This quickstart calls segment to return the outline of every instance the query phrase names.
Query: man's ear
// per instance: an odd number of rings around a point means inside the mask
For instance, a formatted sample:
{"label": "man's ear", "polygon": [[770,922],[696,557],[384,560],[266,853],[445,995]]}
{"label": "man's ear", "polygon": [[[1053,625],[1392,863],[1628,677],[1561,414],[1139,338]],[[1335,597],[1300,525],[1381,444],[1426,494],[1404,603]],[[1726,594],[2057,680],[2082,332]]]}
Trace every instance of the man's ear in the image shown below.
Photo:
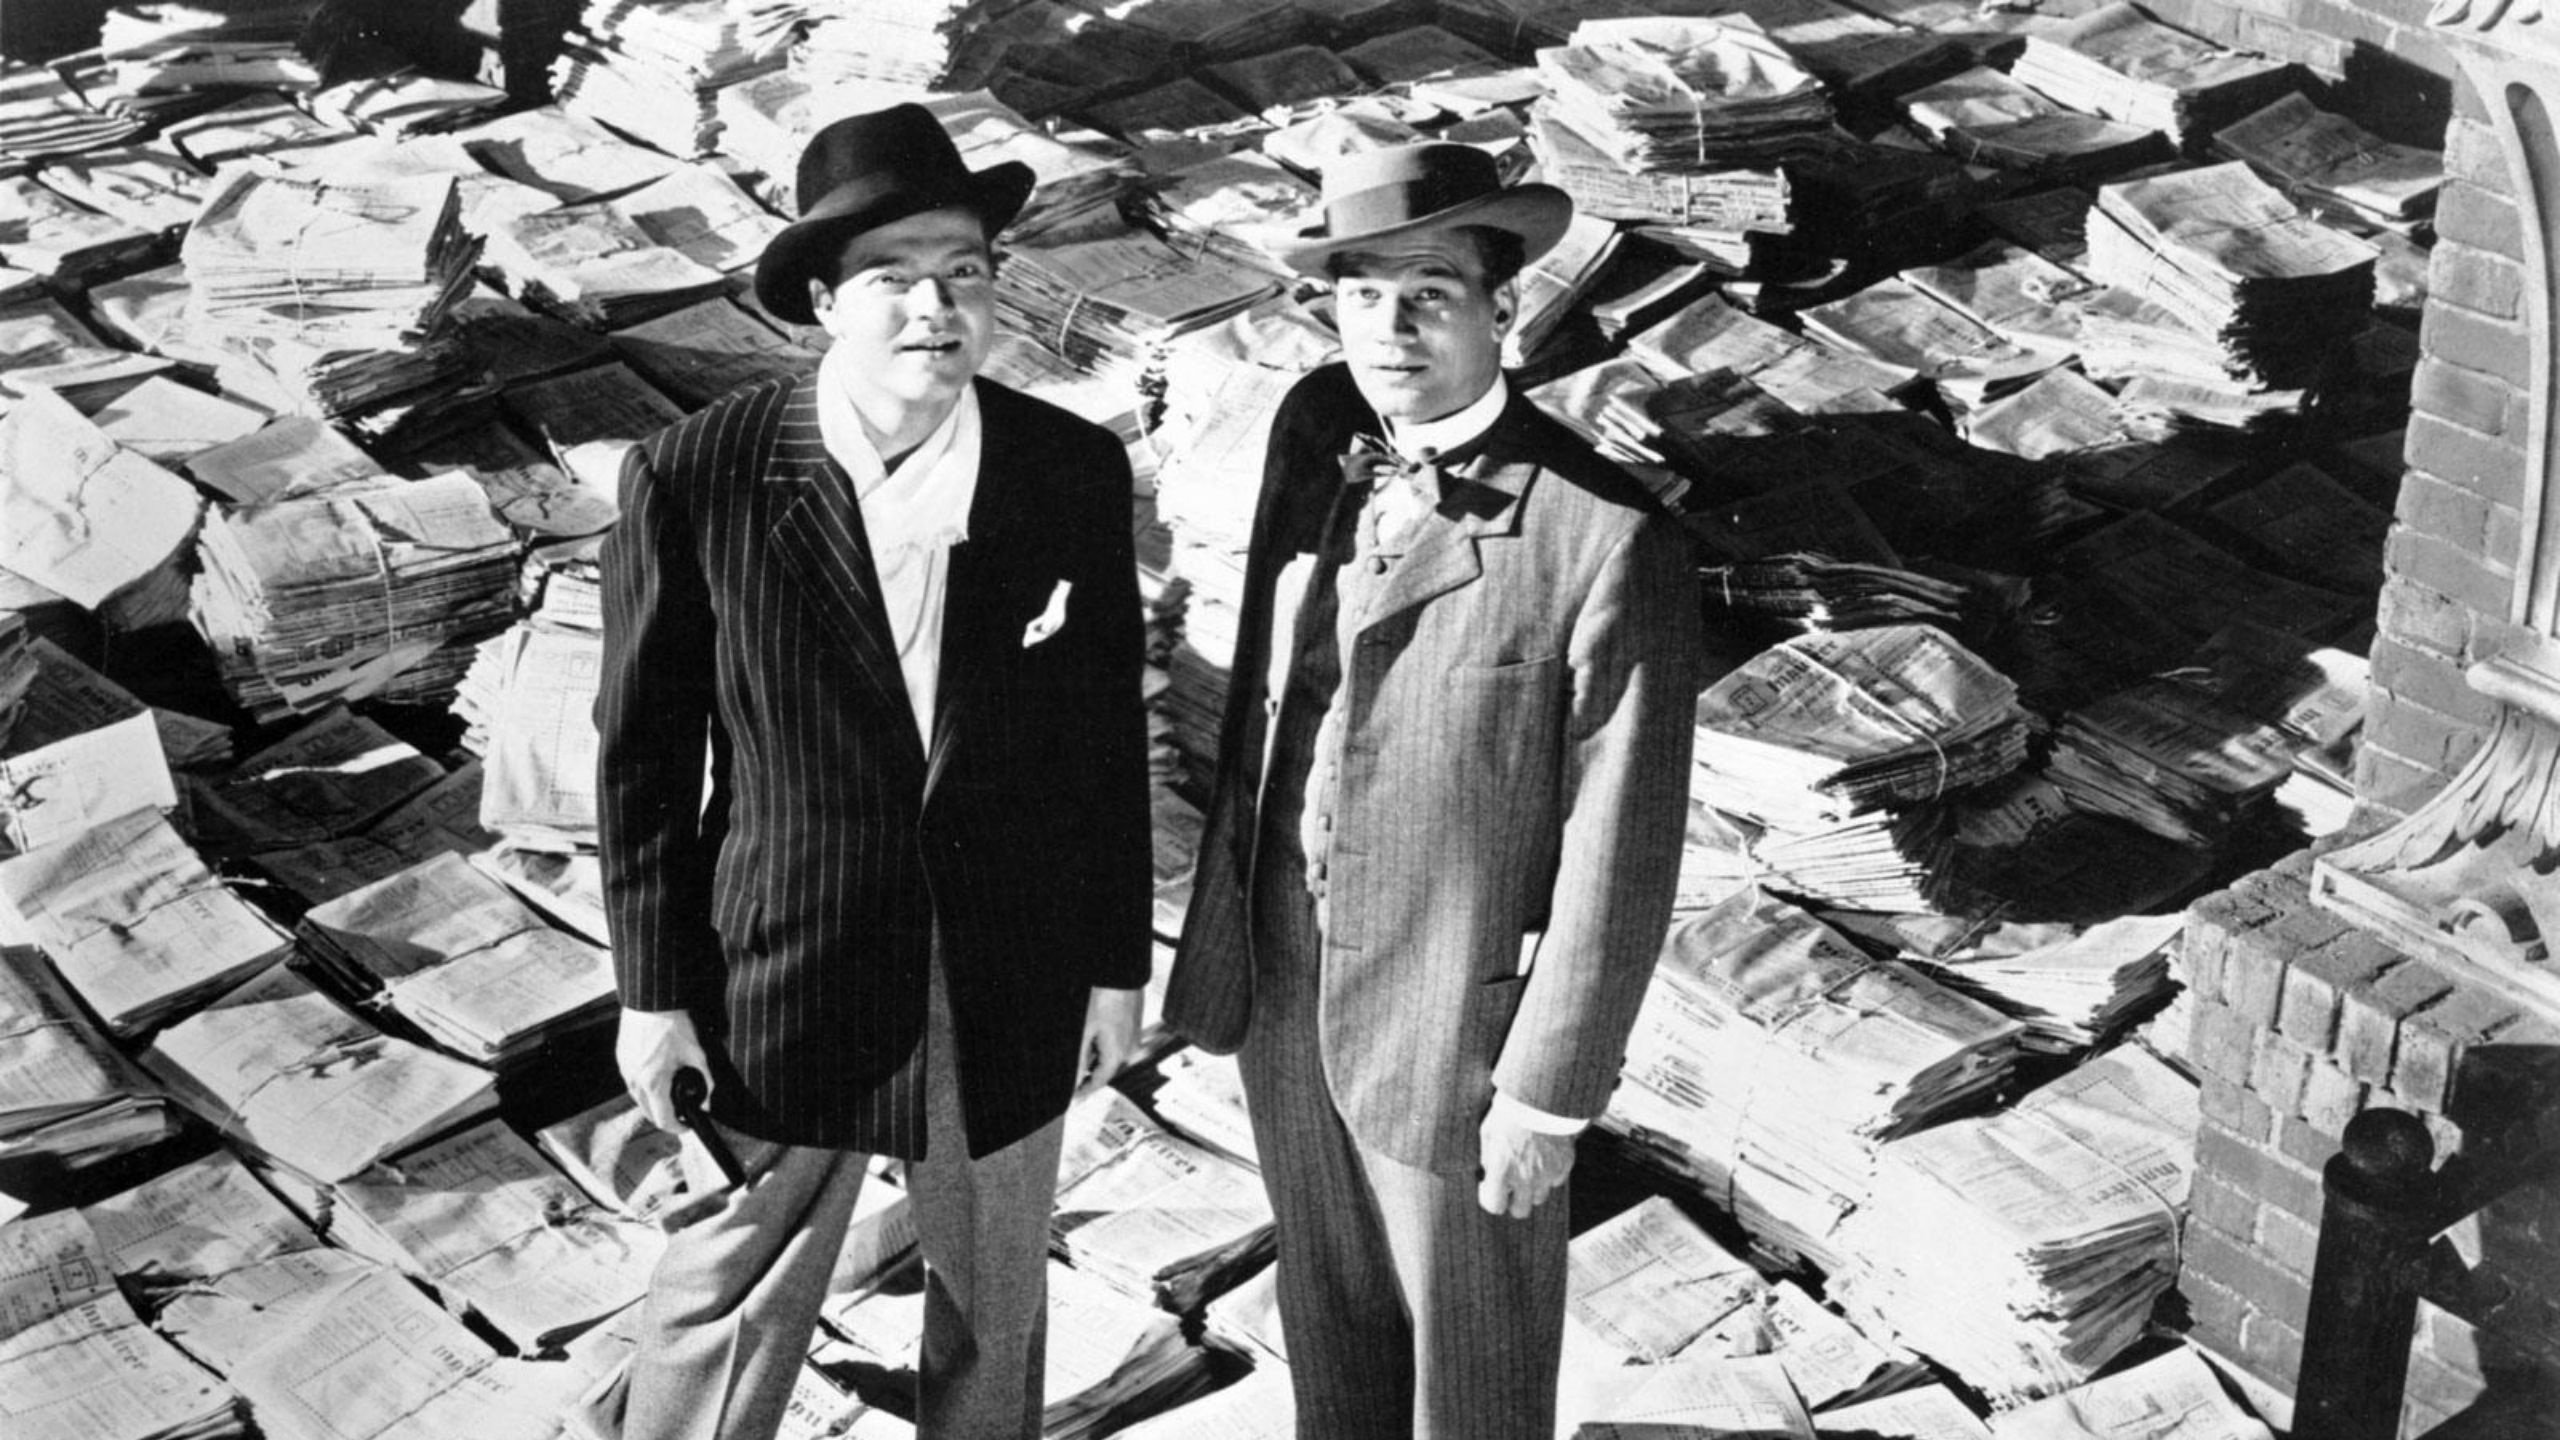
{"label": "man's ear", "polygon": [[1518,282],[1514,279],[1505,281],[1494,289],[1491,295],[1492,315],[1497,336],[1507,334],[1518,312]]}
{"label": "man's ear", "polygon": [[808,287],[811,309],[814,314],[823,315],[832,304],[832,288],[817,278],[811,277],[805,281]]}

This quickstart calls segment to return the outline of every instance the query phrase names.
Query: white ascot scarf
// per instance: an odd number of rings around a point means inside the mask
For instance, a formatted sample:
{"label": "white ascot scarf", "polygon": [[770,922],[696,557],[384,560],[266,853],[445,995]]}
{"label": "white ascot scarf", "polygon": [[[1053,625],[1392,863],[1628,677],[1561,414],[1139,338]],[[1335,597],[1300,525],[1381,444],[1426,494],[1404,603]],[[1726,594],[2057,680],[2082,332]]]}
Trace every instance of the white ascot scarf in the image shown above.
{"label": "white ascot scarf", "polygon": [[831,346],[820,361],[817,378],[817,410],[823,444],[850,479],[868,539],[920,738],[929,746],[937,685],[950,547],[968,539],[967,523],[978,482],[984,434],[974,385],[964,389],[951,414],[892,470],[873,444],[853,400],[853,361],[841,345]]}

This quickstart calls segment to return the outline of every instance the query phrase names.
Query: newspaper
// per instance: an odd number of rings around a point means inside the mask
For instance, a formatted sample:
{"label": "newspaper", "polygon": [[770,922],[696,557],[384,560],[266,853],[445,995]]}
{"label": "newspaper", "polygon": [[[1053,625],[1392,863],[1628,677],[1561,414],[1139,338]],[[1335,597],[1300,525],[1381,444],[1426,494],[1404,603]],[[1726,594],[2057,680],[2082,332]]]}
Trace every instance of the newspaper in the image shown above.
{"label": "newspaper", "polygon": [[597,1207],[501,1121],[494,1120],[414,1151],[337,1184],[336,1241],[420,1277],[449,1299],[474,1311],[525,1350],[542,1349],[641,1298],[665,1241],[662,1231]]}
{"label": "newspaper", "polygon": [[1943,1385],[1931,1385],[1823,1411],[1816,1419],[1817,1433],[1827,1437],[1867,1436],[1877,1440],[1990,1440],[1991,1432],[1969,1408]]}
{"label": "newspaper", "polygon": [[465,763],[383,815],[362,832],[250,855],[249,865],[294,892],[309,905],[322,903],[446,851],[468,854],[497,843],[497,837],[477,824],[482,769],[476,760]]}
{"label": "newspaper", "polygon": [[318,992],[294,971],[277,966],[229,994],[216,1005],[161,1032],[143,1062],[181,1098],[233,1136],[320,1185],[342,1182],[381,1158],[491,1109],[497,1100],[490,1072],[381,1033]]}
{"label": "newspaper", "polygon": [[1815,1429],[1781,1362],[1773,1356],[1698,1358],[1630,1370],[1621,1381],[1621,1387],[1602,1412],[1606,1419],[1584,1422],[1574,1433],[1575,1440],[1665,1440],[1687,1434],[1751,1436],[1758,1440],[1815,1440]]}
{"label": "newspaper", "polygon": [[249,1402],[268,1440],[438,1440],[466,1434],[477,1440],[516,1440],[557,1432],[551,1416],[511,1415],[489,1402],[475,1382],[496,1360],[492,1351],[456,1318],[441,1311],[408,1281],[386,1270],[368,1269],[350,1274],[268,1343],[240,1361],[230,1378]]}
{"label": "newspaper", "polygon": [[274,744],[240,761],[231,774],[217,782],[192,788],[192,808],[198,842],[219,855],[274,850],[340,838],[355,833],[444,777],[443,768],[370,718],[334,705]]}
{"label": "newspaper", "polygon": [[14,1440],[158,1440],[167,1436],[245,1435],[233,1393],[216,1376],[194,1364],[146,1327],[117,1287],[108,1258],[78,1211],[60,1210],[0,1224],[0,1315],[9,1333],[0,1337],[0,1427]]}
{"label": "newspaper", "polygon": [[1759,1298],[1768,1285],[1747,1262],[1728,1254],[1668,1200],[1657,1195],[1575,1238],[1568,1251],[1567,1313],[1578,1339],[1603,1345],[1624,1359],[1651,1365],[1668,1361],[1737,1309]]}
{"label": "newspaper", "polygon": [[183,465],[189,455],[239,439],[259,429],[269,418],[264,412],[220,398],[162,376],[152,376],[93,412],[91,418],[111,440],[162,465]]}
{"label": "newspaper", "polygon": [[1107,1089],[1080,1108],[1069,1127],[1078,1133],[1062,1160],[1052,1231],[1057,1247],[1082,1269],[1136,1297],[1152,1300],[1177,1313],[1186,1313],[1271,1255],[1274,1243],[1269,1200],[1257,1169],[1158,1127],[1117,1091]]}
{"label": "newspaper", "polygon": [[0,862],[0,890],[68,980],[116,1037],[129,1037],[148,1030],[270,964],[289,950],[290,940],[215,877],[160,813],[143,808],[31,853]]}
{"label": "newspaper", "polygon": [[20,853],[60,842],[121,815],[145,809],[169,812],[178,801],[154,717],[146,711],[47,743],[29,744],[23,726],[0,751],[0,838]]}
{"label": "newspaper", "polygon": [[601,948],[551,927],[500,884],[454,853],[446,852],[309,910],[299,926],[315,960],[345,992],[388,1007],[417,1025],[436,1042],[482,1064],[509,1064],[564,1028],[599,1020],[614,1003],[611,959]]}
{"label": "newspaper", "polygon": [[69,1167],[166,1135],[176,1123],[145,1077],[92,1025],[38,949],[0,943],[0,1158],[48,1156]]}
{"label": "newspaper", "polygon": [[2252,164],[2291,194],[2383,220],[2405,221],[2431,208],[2446,176],[2443,154],[2385,141],[2345,117],[2320,110],[2307,96],[2295,91],[2215,133],[2212,144],[2217,152]]}
{"label": "newspaper", "polygon": [[162,567],[191,538],[203,505],[189,485],[143,456],[120,446],[60,397],[38,390],[0,416],[0,565],[91,609]]}
{"label": "newspaper", "polygon": [[688,409],[701,407],[731,390],[759,381],[800,375],[814,369],[820,353],[774,332],[728,301],[717,296],[615,331],[610,338],[614,351],[659,389]]}
{"label": "newspaper", "polygon": [[681,1159],[682,1137],[651,1125],[627,1095],[617,1095],[575,1115],[542,1128],[535,1136],[536,1144],[598,1203],[634,1220],[648,1222],[686,1192],[687,1180]]}
{"label": "newspaper", "polygon": [[2065,1394],[1996,1415],[1990,1430],[1994,1440],[2270,1440],[2271,1431],[2232,1400],[2207,1363],[2191,1348],[2181,1347]]}
{"label": "newspaper", "polygon": [[234,502],[255,504],[307,495],[344,483],[382,476],[384,469],[336,428],[312,416],[288,415],[275,418],[250,435],[191,454],[183,464],[193,479]]}

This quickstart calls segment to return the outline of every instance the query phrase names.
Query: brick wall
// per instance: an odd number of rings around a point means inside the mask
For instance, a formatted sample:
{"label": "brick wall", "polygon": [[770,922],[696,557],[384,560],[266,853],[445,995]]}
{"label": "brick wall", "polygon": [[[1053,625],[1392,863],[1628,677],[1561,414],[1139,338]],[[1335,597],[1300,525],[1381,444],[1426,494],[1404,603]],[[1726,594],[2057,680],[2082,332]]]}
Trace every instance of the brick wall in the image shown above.
{"label": "brick wall", "polygon": [[2505,644],[2519,533],[2527,409],[2527,346],[2520,221],[2496,141],[2467,85],[2461,89],[2445,138],[2448,179],[2439,207],[2430,272],[2431,295],[2421,332],[2423,356],[2415,375],[2404,479],[2391,538],[2372,657],[2375,687],[2358,778],[2359,794],[2373,807],[2397,814],[2435,790],[2478,748],[2494,708],[2463,682],[2463,670]]}
{"label": "brick wall", "polygon": [[[2180,1275],[2197,1340],[2287,1394],[2297,1371],[2322,1199],[2321,1174],[2350,1118],[2368,1105],[2402,1108],[2424,1117],[2443,1156],[2510,1123],[2519,1111],[2560,1100],[2560,1026],[2470,987],[2309,905],[2307,851],[2199,903],[2188,912],[2186,951],[2194,1025],[2189,1056],[2201,1073],[2204,1118]],[[2449,1310],[2424,1305],[2411,1358],[2403,1434],[2415,1437],[2459,1417],[2465,1434],[2524,1437],[2554,1434],[2560,1412],[2560,1183],[2526,1188],[2457,1227],[2450,1238],[2472,1276]]]}

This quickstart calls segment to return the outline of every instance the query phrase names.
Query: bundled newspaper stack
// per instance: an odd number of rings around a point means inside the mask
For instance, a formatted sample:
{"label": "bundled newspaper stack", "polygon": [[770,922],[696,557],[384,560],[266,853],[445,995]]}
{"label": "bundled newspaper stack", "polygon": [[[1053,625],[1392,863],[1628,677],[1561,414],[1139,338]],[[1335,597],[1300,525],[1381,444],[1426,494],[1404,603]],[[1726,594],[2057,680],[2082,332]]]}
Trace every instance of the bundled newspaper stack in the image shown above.
{"label": "bundled newspaper stack", "polygon": [[142,1061],[187,1106],[280,1167],[286,1181],[331,1186],[396,1153],[494,1110],[497,1098],[493,1073],[382,1032],[323,994],[291,967],[273,966],[194,1015],[160,1031]]}
{"label": "bundled newspaper stack", "polygon": [[2182,929],[2182,917],[2132,914],[2081,927],[2064,924],[1977,926],[1968,921],[1962,930],[1942,921],[1931,935],[1928,920],[1909,920],[1897,928],[1922,931],[1928,943],[1905,947],[1905,955],[1944,983],[2022,1021],[2022,1047],[2038,1053],[2067,1054],[2103,1046],[2165,1003],[2178,987],[2170,959]]}
{"label": "bundled newspaper stack", "polygon": [[1744,11],[1786,52],[1819,78],[1845,103],[1887,98],[1925,80],[1966,67],[1967,53],[1962,44],[1924,23],[1917,24],[1831,0],[1758,0]]}
{"label": "bundled newspaper stack", "polygon": [[1270,1260],[1275,1244],[1271,1208],[1257,1168],[1236,1158],[1185,1139],[1159,1126],[1116,1090],[1106,1090],[1082,1102],[1070,1119],[1051,1227],[1054,1247],[1076,1266],[1129,1295],[1186,1315]]}
{"label": "bundled newspaper stack", "polygon": [[585,1196],[501,1120],[491,1119],[465,1131],[403,1153],[394,1163],[377,1165],[333,1187],[330,1237],[339,1244],[423,1280],[455,1309],[479,1316],[526,1353],[549,1349],[640,1299],[665,1241],[662,1231],[608,1211]]}
{"label": "bundled newspaper stack", "polygon": [[0,169],[11,168],[42,157],[71,154],[127,141],[146,129],[144,121],[129,114],[110,114],[91,106],[50,66],[0,61]]}
{"label": "bundled newspaper stack", "polygon": [[428,175],[387,178],[368,183],[321,179],[240,163],[217,172],[181,250],[196,317],[223,329],[353,349],[396,350],[434,334],[446,310],[468,287],[479,243],[461,227],[458,190],[451,177]]}
{"label": "bundled newspaper stack", "polygon": [[637,7],[622,0],[591,0],[551,66],[555,101],[563,111],[602,122],[674,156],[687,157],[710,153],[718,143],[717,90],[781,66],[780,55],[759,55],[748,42],[735,7],[723,0],[686,0]]}
{"label": "bundled newspaper stack", "polygon": [[321,84],[321,70],[295,43],[320,6],[320,0],[252,0],[245,4],[212,5],[197,3],[118,5],[105,11],[99,37],[99,50],[115,97],[144,97],[172,91],[259,90],[301,94]]}
{"label": "bundled newspaper stack", "polygon": [[2169,146],[2159,130],[2070,109],[2001,70],[1978,66],[1903,94],[1898,101],[1916,127],[1966,161],[2053,179],[2075,180],[2118,173],[2150,161],[2168,158]]}
{"label": "bundled newspaper stack", "polygon": [[1842,1267],[1831,1271],[1831,1295],[1872,1332],[1892,1335],[1949,1368],[1999,1404],[2052,1394],[2083,1383],[2142,1333],[2154,1300],[2175,1281],[2181,1219],[2192,1177],[2199,1104],[2196,1086],[2138,1048],[2124,1045],[2068,1072],[1999,1113],[1959,1120],[1880,1146],[1867,1204],[1841,1229]]}
{"label": "bundled newspaper stack", "polygon": [[1573,1238],[1568,1254],[1567,1317],[1558,1413],[1567,1419],[1608,1411],[1616,1393],[1648,1367],[1725,1356],[1774,1356],[1804,1405],[1826,1408],[1905,1387],[1926,1374],[1917,1357],[1878,1344],[1788,1280],[1766,1280],[1750,1264],[1728,1252],[1665,1197],[1654,1196]]}
{"label": "bundled newspaper stack", "polygon": [[22,702],[38,677],[38,662],[30,641],[34,638],[22,613],[0,608],[0,746],[10,743],[15,727],[23,719]]}
{"label": "bundled newspaper stack", "polygon": [[2014,684],[1934,626],[1891,625],[1865,630],[1797,636],[1765,650],[1712,685],[1698,701],[1692,798],[1757,826],[1749,845],[1775,887],[1865,909],[1927,909],[1935,903],[1934,882],[1945,861],[1942,801],[1957,792],[2007,776],[2024,760],[2028,723]]}
{"label": "bundled newspaper stack", "polygon": [[14,1165],[33,1160],[72,1172],[176,1134],[182,1120],[168,1102],[89,1020],[39,948],[0,943],[0,1034],[10,1058],[0,1069],[0,1161]]}
{"label": "bundled newspaper stack", "polygon": [[1161,371],[1167,346],[1179,335],[1217,323],[1277,293],[1282,286],[1269,271],[1243,265],[1218,254],[1181,250],[1146,232],[1131,230],[1102,238],[1013,251],[999,275],[997,295],[999,317],[1083,369],[1135,395],[1146,378]]}
{"label": "bundled newspaper stack", "polygon": [[482,822],[515,845],[562,853],[592,852],[596,846],[595,774],[597,742],[592,716],[602,661],[601,632],[537,617],[483,643],[457,694],[453,712],[469,725],[463,744],[482,757],[486,771],[481,807]]}
{"label": "bundled newspaper stack", "polygon": [[277,741],[251,754],[223,777],[190,782],[188,811],[196,842],[219,858],[346,839],[445,778],[444,768],[370,719],[334,705]]}
{"label": "bundled newspaper stack", "polygon": [[1833,559],[1820,553],[1798,551],[1732,563],[1701,566],[1700,577],[1705,600],[1737,614],[1767,616],[1804,631],[1841,631],[1899,624],[1952,627],[1962,619],[1968,591],[1959,584],[1899,566]]}
{"label": "bundled newspaper stack", "polygon": [[1206,249],[1214,248],[1240,263],[1286,275],[1274,253],[1320,222],[1318,190],[1273,159],[1246,152],[1214,156],[1176,170],[1144,188],[1143,210],[1148,220],[1170,238]]}
{"label": "bundled newspaper stack", "polygon": [[30,659],[33,682],[17,724],[0,742],[0,855],[41,849],[124,813],[145,809],[166,813],[177,807],[177,794],[155,719],[143,707],[48,640],[39,640]]}
{"label": "bundled newspaper stack", "polygon": [[2215,131],[2211,149],[2225,158],[2246,161],[2290,196],[2330,216],[2406,232],[2431,214],[2444,178],[2444,154],[2383,140],[2344,116],[2320,110],[2309,98],[2296,91]]}
{"label": "bundled newspaper stack", "polygon": [[0,896],[23,918],[29,933],[113,1036],[127,1039],[164,1024],[272,964],[290,950],[289,939],[227,886],[156,810],[145,808],[109,819],[36,851],[0,861]]}
{"label": "bundled newspaper stack", "polygon": [[1630,171],[1542,104],[1532,114],[1528,133],[1544,179],[1568,192],[1579,215],[1639,224],[1725,273],[1739,273],[1751,258],[1749,235],[1786,235],[1795,230],[1793,192],[1786,171],[1773,163],[1684,170]]}
{"label": "bundled newspaper stack", "polygon": [[2289,64],[2260,55],[2229,50],[2151,18],[2128,0],[2114,0],[2046,34],[2030,34],[2010,74],[2072,110],[2104,116],[2162,133],[2181,151],[2190,151],[2221,125],[2255,110],[2298,86]]}
{"label": "bundled newspaper stack", "polygon": [[1837,349],[1910,370],[1930,380],[1953,408],[1969,411],[1998,396],[2017,390],[2055,366],[2058,358],[2047,350],[2023,347],[1908,280],[1892,276],[1833,302],[1800,310],[1797,316],[1807,335]]}
{"label": "bundled newspaper stack", "polygon": [[2193,1345],[2182,1345],[2063,1393],[1996,1413],[1985,1440],[2272,1440],[2274,1432],[2232,1396],[2225,1379]]}
{"label": "bundled newspaper stack", "polygon": [[55,393],[38,388],[0,417],[0,567],[94,612],[102,612],[132,630],[175,617],[173,587],[184,582],[179,561],[204,507],[193,489],[168,471],[119,444]]}
{"label": "bundled newspaper stack", "polygon": [[1827,128],[1834,112],[1827,89],[1750,19],[1739,14],[1709,19],[1660,18],[1582,21],[1568,45],[1539,51],[1536,64],[1550,94],[1543,108],[1621,168],[1632,173],[1698,173],[1772,158],[1790,139]]}
{"label": "bundled newspaper stack", "polygon": [[120,1289],[107,1254],[81,1212],[66,1209],[0,1224],[0,1273],[9,1276],[11,1343],[0,1351],[0,1425],[16,1440],[228,1440],[251,1433],[238,1395],[217,1377],[189,1359],[145,1324]]}
{"label": "bundled newspaper stack", "polygon": [[1503,340],[1504,365],[1519,370],[1535,366],[1563,345],[1559,333],[1570,315],[1580,309],[1615,257],[1621,235],[1618,225],[1592,215],[1577,214],[1557,244],[1517,276],[1518,306],[1515,322]]}
{"label": "bundled newspaper stack", "polygon": [[1166,352],[1162,421],[1149,439],[1160,460],[1156,481],[1156,514],[1171,531],[1171,574],[1186,587],[1180,644],[1171,652],[1165,707],[1172,723],[1172,741],[1204,781],[1212,768],[1240,619],[1244,566],[1272,421],[1279,401],[1303,374],[1335,359],[1339,342],[1325,324],[1293,301],[1276,297],[1230,319],[1176,339]]}
{"label": "bundled newspaper stack", "polygon": [[61,282],[74,283],[144,263],[161,242],[157,231],[87,207],[26,175],[0,176],[0,263]]}
{"label": "bundled newspaper stack", "polygon": [[455,854],[444,853],[307,911],[298,929],[312,965],[342,996],[401,1016],[443,1047],[482,1065],[509,1069],[561,1034],[605,1019],[613,1007],[612,962],[604,950],[553,927],[504,886]]}
{"label": "bundled newspaper stack", "polygon": [[510,217],[488,237],[487,261],[518,298],[592,329],[617,329],[719,296],[728,283],[724,273],[653,237],[641,224],[612,202],[598,202]]}
{"label": "bundled newspaper stack", "polygon": [[2251,388],[2297,387],[2317,379],[2365,325],[2372,305],[2376,249],[2366,242],[2310,219],[2242,162],[2235,161],[2105,186],[2087,220],[2090,277],[2164,307],[2223,347],[2227,372]]}
{"label": "bundled newspaper stack", "polygon": [[[1022,0],[833,0],[810,8],[810,16],[789,56],[792,69],[810,83],[823,86],[851,81],[891,84],[922,90],[949,89],[965,53],[999,14],[1021,7]],[[970,70],[973,81],[986,68],[984,56]]]}
{"label": "bundled newspaper stack", "polygon": [[1755,889],[1746,889],[1672,930],[1629,1043],[1624,1079],[1601,1123],[1649,1159],[1700,1185],[1770,1249],[1838,1269],[1841,1220],[1863,1204],[1876,1145],[1978,1104],[2005,1083],[2018,1055],[2022,1025],[1895,962],[1872,960],[1812,915]]}
{"label": "bundled newspaper stack", "polygon": [[2292,744],[2269,727],[2225,709],[2200,690],[2172,679],[2154,679],[2070,711],[2058,728],[2047,776],[2073,805],[2094,814],[2112,815],[2184,845],[2211,846],[2223,839],[2253,808],[2262,804],[2290,773]]}
{"label": "bundled newspaper stack", "polygon": [[235,700],[263,722],[374,694],[419,701],[447,699],[468,665],[474,643],[502,628],[510,618],[516,556],[513,534],[492,514],[486,493],[466,474],[452,473],[424,480],[345,488],[325,495],[218,513],[204,527],[191,619],[213,648],[220,678]]}
{"label": "bundled newspaper stack", "polygon": [[508,91],[496,86],[410,68],[393,73],[350,78],[311,92],[304,102],[314,116],[345,130],[396,140],[454,130],[478,122],[509,103]]}
{"label": "bundled newspaper stack", "polygon": [[1916,378],[1912,370],[1828,347],[1738,309],[1720,294],[1709,294],[1630,338],[1626,355],[1665,383],[1712,370],[1729,370],[1801,415],[1873,412],[1896,408],[1889,394],[1910,386]]}

